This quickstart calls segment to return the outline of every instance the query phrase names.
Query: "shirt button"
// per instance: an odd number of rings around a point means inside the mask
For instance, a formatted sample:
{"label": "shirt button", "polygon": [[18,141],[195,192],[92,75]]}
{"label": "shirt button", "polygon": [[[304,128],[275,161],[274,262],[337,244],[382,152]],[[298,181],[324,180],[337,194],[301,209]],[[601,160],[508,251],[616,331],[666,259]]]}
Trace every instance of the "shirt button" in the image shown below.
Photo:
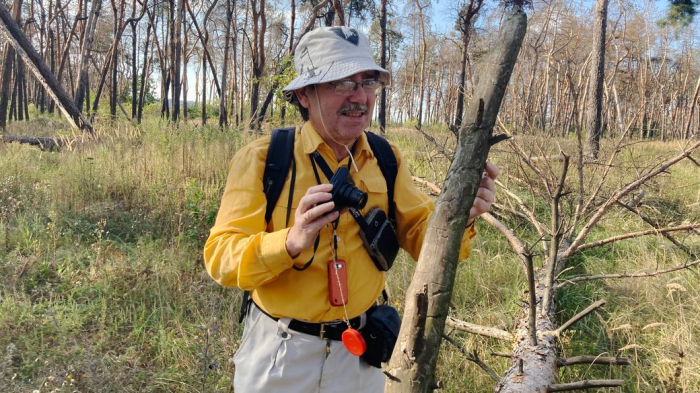
{"label": "shirt button", "polygon": [[282,267],[286,268],[287,266],[288,268],[288,264],[284,263],[283,262]]}

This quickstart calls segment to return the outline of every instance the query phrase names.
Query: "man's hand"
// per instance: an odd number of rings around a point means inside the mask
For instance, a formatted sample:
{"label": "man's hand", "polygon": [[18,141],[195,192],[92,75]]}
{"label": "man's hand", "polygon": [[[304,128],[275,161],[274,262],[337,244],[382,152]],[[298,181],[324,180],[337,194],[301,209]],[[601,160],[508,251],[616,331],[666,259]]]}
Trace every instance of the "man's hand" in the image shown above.
{"label": "man's hand", "polygon": [[336,211],[326,215],[323,215],[333,210],[335,205],[331,200],[331,194],[330,192],[333,188],[331,184],[323,184],[310,187],[300,201],[295,214],[294,224],[290,229],[287,235],[285,246],[288,253],[292,258],[296,258],[302,251],[312,247],[317,236],[320,230],[328,224],[337,219],[340,213]]}
{"label": "man's hand", "polygon": [[472,207],[471,208],[469,214],[469,218],[467,222],[467,226],[471,225],[476,217],[490,210],[495,198],[495,179],[499,176],[499,171],[498,167],[491,163],[487,162],[484,175],[482,177],[478,191]]}

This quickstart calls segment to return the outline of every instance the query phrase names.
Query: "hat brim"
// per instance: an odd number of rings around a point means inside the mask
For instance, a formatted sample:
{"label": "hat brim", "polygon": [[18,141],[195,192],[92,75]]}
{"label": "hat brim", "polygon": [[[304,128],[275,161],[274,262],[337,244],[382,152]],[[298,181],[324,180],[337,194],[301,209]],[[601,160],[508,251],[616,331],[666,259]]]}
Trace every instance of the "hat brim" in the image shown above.
{"label": "hat brim", "polygon": [[304,73],[298,76],[282,89],[287,100],[291,102],[293,100],[294,90],[307,86],[335,81],[351,76],[360,72],[375,71],[379,71],[379,80],[387,86],[390,82],[390,75],[388,71],[383,68],[376,65],[372,59],[357,58],[341,61],[343,62],[333,62],[308,70]]}

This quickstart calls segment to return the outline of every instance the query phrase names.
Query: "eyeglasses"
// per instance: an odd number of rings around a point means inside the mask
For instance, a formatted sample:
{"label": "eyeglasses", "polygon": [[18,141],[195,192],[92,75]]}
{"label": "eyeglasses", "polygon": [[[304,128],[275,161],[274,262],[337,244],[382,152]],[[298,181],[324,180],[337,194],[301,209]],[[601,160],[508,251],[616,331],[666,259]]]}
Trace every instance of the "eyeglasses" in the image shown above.
{"label": "eyeglasses", "polygon": [[359,84],[363,88],[366,94],[378,94],[380,90],[384,85],[384,83],[378,80],[372,79],[368,79],[370,80],[365,80],[359,83],[351,80],[344,80],[331,82],[327,82],[331,85],[335,87],[335,93],[339,95],[348,96],[353,95]]}

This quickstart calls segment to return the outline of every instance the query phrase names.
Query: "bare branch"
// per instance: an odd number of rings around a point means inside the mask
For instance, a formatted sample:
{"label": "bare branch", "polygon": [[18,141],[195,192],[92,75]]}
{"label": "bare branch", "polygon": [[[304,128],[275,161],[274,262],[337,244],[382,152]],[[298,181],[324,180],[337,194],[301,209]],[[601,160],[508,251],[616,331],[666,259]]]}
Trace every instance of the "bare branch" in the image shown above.
{"label": "bare branch", "polygon": [[446,320],[446,325],[455,329],[487,337],[508,341],[512,340],[513,338],[512,334],[506,331],[495,328],[470,323],[448,316]]}
{"label": "bare branch", "polygon": [[438,150],[443,155],[451,160],[454,156],[454,152],[447,147],[443,144],[442,144],[433,137],[425,132],[421,127],[415,127],[422,135],[426,139],[432,143]]}
{"label": "bare branch", "polygon": [[667,269],[654,271],[649,271],[634,273],[606,274],[576,277],[569,279],[561,283],[557,284],[556,289],[558,290],[570,284],[577,283],[575,282],[589,281],[601,279],[633,278],[646,277],[652,277],[684,269],[687,269],[693,266],[700,264],[700,259],[695,261]]}
{"label": "bare branch", "polygon": [[435,184],[428,181],[415,176],[412,176],[413,181],[429,188],[437,195],[441,194],[441,189],[436,185]]}
{"label": "bare branch", "polygon": [[453,339],[447,335],[443,334],[443,338],[449,343],[456,347],[468,360],[474,362],[478,366],[488,373],[493,380],[497,382],[500,380],[500,376],[492,369],[489,366],[479,359],[477,351],[475,349],[470,355],[464,347],[459,344]]}
{"label": "bare branch", "polygon": [[530,252],[527,246],[516,236],[514,232],[499,220],[489,213],[483,213],[480,217],[503,234],[509,242],[519,258],[524,272],[527,272],[528,267],[527,260],[527,256]]}
{"label": "bare branch", "polygon": [[700,228],[700,223],[699,223],[656,229],[624,234],[581,245],[578,249],[579,251],[600,246],[618,241],[649,235],[656,235],[671,232],[689,230],[696,228]]}
{"label": "bare branch", "polygon": [[[494,202],[491,206],[496,210],[497,210],[509,213],[513,215],[524,219],[528,219],[528,217],[524,214],[508,207]],[[499,216],[503,216],[503,214],[498,214]]]}
{"label": "bare branch", "polygon": [[562,270],[558,266],[558,255],[560,247],[560,243],[563,235],[560,212],[560,201],[562,197],[569,166],[569,156],[562,152],[564,160],[562,169],[557,186],[552,197],[550,208],[551,214],[551,239],[549,247],[549,255],[547,263],[545,282],[544,282],[546,289],[543,294],[542,305],[544,311],[547,312],[550,310],[550,305],[555,295],[552,289],[554,282],[554,277],[558,274],[557,270]]}
{"label": "bare branch", "polygon": [[577,314],[559,327],[554,333],[558,337],[567,329],[575,323],[606,303],[606,300],[602,299],[602,300],[597,301],[582,311]]}
{"label": "bare branch", "polygon": [[585,364],[601,364],[613,366],[616,365],[631,365],[631,361],[629,358],[613,357],[587,356],[586,355],[582,356],[578,356],[561,359],[557,359],[557,367],[564,367],[572,365]]}
{"label": "bare branch", "polygon": [[529,293],[529,329],[531,345],[533,346],[537,346],[537,330],[536,326],[537,312],[537,308],[535,282],[535,277],[532,254],[528,253],[526,256],[527,260],[527,274]]}
{"label": "bare branch", "polygon": [[635,214],[651,226],[656,230],[663,236],[679,248],[685,252],[692,258],[696,258],[698,257],[697,253],[693,252],[686,246],[681,243],[669,234],[663,231],[659,227],[658,223],[649,218],[644,215],[630,203],[626,204],[619,201],[617,203]]}
{"label": "bare branch", "polygon": [[636,189],[650,179],[664,172],[670,167],[691,155],[693,151],[700,147],[700,142],[699,140],[675,157],[665,162],[658,166],[653,170],[627,185],[619,190],[600,206],[597,211],[589,221],[584,226],[566,251],[560,256],[565,260],[578,251],[578,248],[590,231],[600,220],[614,204],[621,200],[625,196],[632,191]]}
{"label": "bare branch", "polygon": [[297,40],[292,49],[290,54],[294,54],[297,46],[302,37],[307,33],[311,31],[318,17],[318,11],[327,5],[331,0],[323,0],[312,9],[310,13],[310,17],[306,25],[300,30],[298,35]]}
{"label": "bare branch", "polygon": [[557,392],[579,390],[596,388],[609,387],[619,387],[623,385],[623,380],[587,380],[579,382],[560,384],[552,384],[547,388],[547,392]]}
{"label": "bare branch", "polygon": [[526,206],[521,198],[507,188],[504,184],[497,180],[496,183],[499,187],[501,187],[506,194],[515,200],[520,208],[529,219],[535,227],[539,235],[542,237],[550,233],[550,229],[538,220],[535,214]]}

